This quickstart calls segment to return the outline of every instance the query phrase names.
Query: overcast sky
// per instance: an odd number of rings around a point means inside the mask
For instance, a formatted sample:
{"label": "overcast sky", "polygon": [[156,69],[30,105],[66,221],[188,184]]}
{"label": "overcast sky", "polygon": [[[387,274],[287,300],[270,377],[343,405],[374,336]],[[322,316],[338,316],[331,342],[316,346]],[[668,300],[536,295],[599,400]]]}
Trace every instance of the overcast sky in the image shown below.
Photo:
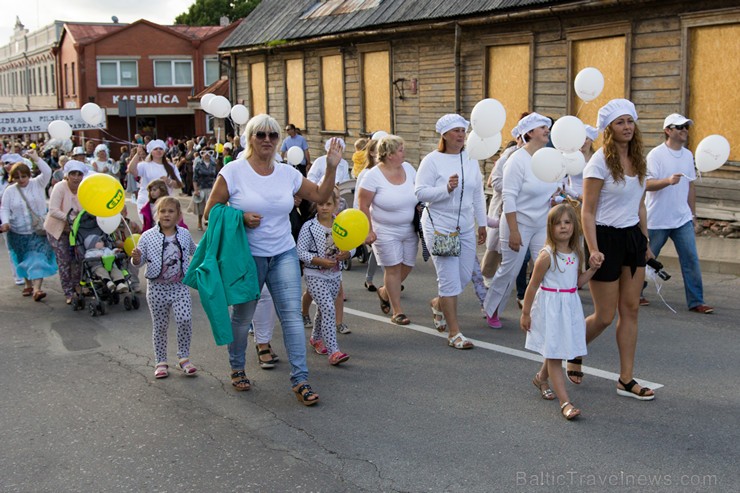
{"label": "overcast sky", "polygon": [[48,25],[56,20],[86,22],[110,22],[113,15],[117,16],[120,23],[130,23],[143,18],[161,24],[173,24],[176,16],[186,11],[195,0],[0,0],[0,46],[8,44],[15,24],[16,16],[20,17],[21,22],[31,32]]}

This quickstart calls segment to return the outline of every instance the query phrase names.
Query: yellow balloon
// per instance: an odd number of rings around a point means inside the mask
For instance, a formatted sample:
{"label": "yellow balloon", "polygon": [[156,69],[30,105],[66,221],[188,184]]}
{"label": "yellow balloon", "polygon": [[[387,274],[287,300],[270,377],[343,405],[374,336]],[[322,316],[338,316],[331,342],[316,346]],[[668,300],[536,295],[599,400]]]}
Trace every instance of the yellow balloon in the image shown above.
{"label": "yellow balloon", "polygon": [[112,176],[104,173],[98,173],[87,176],[80,184],[77,193],[79,202],[86,211],[95,216],[106,217],[113,216],[121,212],[125,204],[125,194],[121,183]]}
{"label": "yellow balloon", "polygon": [[369,232],[369,222],[367,216],[361,211],[357,209],[346,209],[337,215],[333,224],[332,231],[332,236],[335,244],[341,251],[348,251],[359,246],[364,242]]}
{"label": "yellow balloon", "polygon": [[217,143],[215,146],[215,148],[216,152],[220,154],[223,153],[223,149],[224,147],[222,143]]}
{"label": "yellow balloon", "polygon": [[138,244],[141,234],[133,234],[126,238],[124,242],[124,250],[128,256],[131,256],[133,250]]}

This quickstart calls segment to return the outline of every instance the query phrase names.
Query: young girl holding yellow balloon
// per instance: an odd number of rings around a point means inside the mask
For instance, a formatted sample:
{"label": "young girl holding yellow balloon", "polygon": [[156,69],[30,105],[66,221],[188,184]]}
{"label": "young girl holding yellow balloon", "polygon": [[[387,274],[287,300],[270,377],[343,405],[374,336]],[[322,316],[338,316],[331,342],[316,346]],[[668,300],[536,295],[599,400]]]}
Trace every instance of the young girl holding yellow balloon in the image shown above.
{"label": "young girl holding yellow balloon", "polygon": [[324,202],[317,203],[317,213],[315,217],[304,224],[298,236],[297,247],[298,256],[304,265],[304,276],[308,291],[318,307],[312,333],[309,342],[318,354],[329,354],[329,364],[336,366],[349,360],[349,355],[340,351],[336,336],[336,324],[337,316],[335,304],[341,285],[341,261],[348,259],[354,252],[342,251],[335,245],[332,236],[332,228],[339,201],[339,195],[336,188],[333,194]]}

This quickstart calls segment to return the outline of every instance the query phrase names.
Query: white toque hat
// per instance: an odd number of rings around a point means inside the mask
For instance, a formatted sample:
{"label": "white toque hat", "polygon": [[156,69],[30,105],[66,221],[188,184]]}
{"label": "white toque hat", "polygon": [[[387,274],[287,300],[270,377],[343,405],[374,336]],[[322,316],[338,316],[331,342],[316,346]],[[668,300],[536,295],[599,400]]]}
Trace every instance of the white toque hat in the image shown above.
{"label": "white toque hat", "polygon": [[599,132],[603,131],[611,123],[620,116],[627,115],[631,116],[635,122],[638,118],[634,104],[630,101],[626,99],[613,99],[599,109],[597,120],[597,128]]}
{"label": "white toque hat", "polygon": [[682,125],[687,124],[692,125],[694,124],[693,120],[689,119],[682,115],[677,113],[672,113],[674,114],[669,115],[665,118],[663,128],[667,128],[672,125]]}
{"label": "white toque hat", "polygon": [[521,119],[515,128],[518,130],[520,136],[523,136],[533,129],[543,126],[551,127],[552,123],[550,119],[538,113],[534,112],[526,116]]}
{"label": "white toque hat", "polygon": [[442,135],[447,132],[455,128],[463,128],[467,131],[469,126],[469,122],[459,115],[454,113],[452,114],[447,114],[441,117],[436,123],[435,129],[438,133]]}
{"label": "white toque hat", "polygon": [[584,125],[586,131],[586,135],[591,141],[595,141],[597,139],[598,135],[598,131],[595,127],[588,125]]}
{"label": "white toque hat", "polygon": [[69,160],[64,166],[63,172],[66,177],[70,172],[75,171],[80,172],[85,176],[88,174],[89,170],[88,166],[84,163],[76,160]]}
{"label": "white toque hat", "polygon": [[328,153],[331,143],[332,139],[337,139],[339,142],[341,146],[342,150],[344,150],[346,146],[345,142],[342,138],[336,137],[334,138],[328,139],[325,143],[325,149]]}
{"label": "white toque hat", "polygon": [[166,146],[164,142],[160,139],[156,139],[149,142],[146,147],[147,153],[151,153],[154,149],[161,149],[166,150]]}
{"label": "white toque hat", "polygon": [[82,155],[86,154],[84,147],[80,146],[76,146],[72,151],[71,155]]}

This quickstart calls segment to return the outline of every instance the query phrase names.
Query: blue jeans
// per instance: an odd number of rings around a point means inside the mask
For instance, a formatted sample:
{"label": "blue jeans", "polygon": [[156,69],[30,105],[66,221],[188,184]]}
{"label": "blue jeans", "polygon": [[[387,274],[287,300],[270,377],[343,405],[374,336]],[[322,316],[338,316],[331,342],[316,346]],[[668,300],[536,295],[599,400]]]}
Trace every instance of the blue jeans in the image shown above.
{"label": "blue jeans", "polygon": [[704,304],[703,293],[703,287],[700,266],[697,252],[693,221],[689,221],[676,229],[649,229],[650,248],[656,257],[656,259],[669,237],[673,242],[678,256],[684,283],[686,299],[689,309]]}
{"label": "blue jeans", "polygon": [[[302,284],[298,256],[295,248],[272,257],[254,257],[258,273],[258,279],[260,290],[265,283],[271,293],[276,311],[281,323],[284,342],[291,368],[290,378],[292,386],[308,380],[308,372],[306,360],[306,344],[301,312]],[[245,354],[248,343],[248,331],[258,301],[251,301],[233,306],[231,321],[234,340],[228,347],[230,365],[233,370],[245,369]]]}

